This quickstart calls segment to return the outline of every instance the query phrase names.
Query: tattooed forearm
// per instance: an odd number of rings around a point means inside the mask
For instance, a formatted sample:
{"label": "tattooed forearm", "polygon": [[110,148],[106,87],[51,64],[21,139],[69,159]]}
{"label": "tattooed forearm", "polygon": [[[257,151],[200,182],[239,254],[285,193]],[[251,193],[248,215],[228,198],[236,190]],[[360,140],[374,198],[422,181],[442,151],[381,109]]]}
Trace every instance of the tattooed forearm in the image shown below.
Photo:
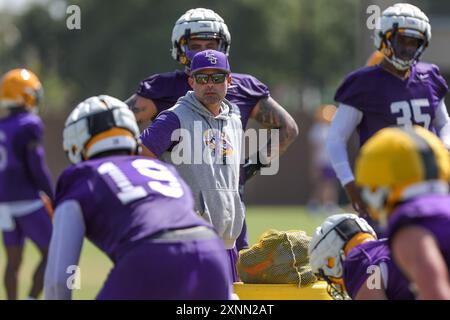
{"label": "tattooed forearm", "polygon": [[270,129],[279,129],[279,155],[283,154],[298,135],[298,127],[295,121],[289,113],[271,97],[259,101],[254,114],[252,114],[252,118],[253,118],[264,127]]}

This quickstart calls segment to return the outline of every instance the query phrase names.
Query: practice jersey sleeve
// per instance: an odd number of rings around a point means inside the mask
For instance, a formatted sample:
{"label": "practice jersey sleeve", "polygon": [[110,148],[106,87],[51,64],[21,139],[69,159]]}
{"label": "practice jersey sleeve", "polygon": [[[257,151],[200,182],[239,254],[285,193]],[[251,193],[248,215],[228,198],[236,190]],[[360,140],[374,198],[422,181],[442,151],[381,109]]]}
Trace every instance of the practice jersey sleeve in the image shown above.
{"label": "practice jersey sleeve", "polygon": [[21,158],[22,158],[27,169],[28,175],[36,188],[45,192],[49,198],[53,200],[54,193],[53,190],[53,184],[51,180],[49,170],[46,164],[45,157],[45,151],[43,145],[43,127],[42,123],[29,123],[22,128],[16,138],[16,152],[19,153]]}
{"label": "practice jersey sleeve", "polygon": [[186,72],[177,69],[176,71],[157,74],[151,76],[141,81],[135,94],[144,98],[152,100],[156,107],[158,113],[166,110],[172,107],[180,97],[184,96],[189,90],[192,90],[188,83],[188,76]]}
{"label": "practice jersey sleeve", "polygon": [[85,226],[81,207],[77,201],[73,200],[69,200],[59,204],[55,211],[53,229],[45,275],[44,288],[45,299],[50,300],[70,300],[72,296],[72,291],[79,283],[77,277],[79,259],[82,248],[85,231]]}
{"label": "practice jersey sleeve", "polygon": [[242,74],[232,73],[232,85],[239,87],[240,94],[248,99],[254,99],[255,104],[261,99],[269,97],[270,93],[269,89],[267,85],[263,83],[255,77],[247,74]]}
{"label": "practice jersey sleeve", "polygon": [[142,132],[140,137],[143,145],[156,155],[159,158],[165,151],[170,150],[173,145],[177,143],[179,138],[178,132],[180,127],[180,122],[176,114],[170,111],[167,111],[160,114],[151,125]]}
{"label": "practice jersey sleeve", "polygon": [[361,110],[365,105],[365,101],[367,100],[367,96],[365,88],[368,84],[366,84],[366,78],[361,75],[360,70],[357,70],[346,77],[337,90],[335,96],[335,101],[339,103],[352,106],[357,109]]}
{"label": "practice jersey sleeve", "polygon": [[431,68],[430,73],[433,81],[431,81],[431,85],[432,85],[436,95],[437,96],[439,100],[443,99],[449,90],[448,85],[446,81],[442,76],[440,73],[439,69],[436,65],[432,64],[430,64]]}
{"label": "practice jersey sleeve", "polygon": [[166,81],[161,81],[161,79],[160,75],[156,74],[145,79],[140,82],[137,91],[136,89],[136,94],[145,98],[152,99],[156,99],[161,98],[163,93],[164,93],[166,85]]}
{"label": "practice jersey sleeve", "polygon": [[246,74],[232,73],[232,82],[228,89],[226,99],[235,104],[239,107],[241,115],[241,120],[245,129],[250,115],[254,108],[260,100],[267,99],[270,95],[269,87],[253,76]]}

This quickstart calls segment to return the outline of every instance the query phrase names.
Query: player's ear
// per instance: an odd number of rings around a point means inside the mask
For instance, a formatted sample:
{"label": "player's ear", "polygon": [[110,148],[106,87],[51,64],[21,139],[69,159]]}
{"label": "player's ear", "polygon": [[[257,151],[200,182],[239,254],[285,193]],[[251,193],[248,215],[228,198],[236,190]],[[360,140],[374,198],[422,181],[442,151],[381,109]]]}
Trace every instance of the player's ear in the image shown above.
{"label": "player's ear", "polygon": [[192,89],[193,89],[194,81],[195,81],[193,77],[191,76],[189,76],[188,81],[189,84]]}
{"label": "player's ear", "polygon": [[227,80],[227,84],[230,85],[231,85],[232,79],[231,72],[229,75],[228,73]]}

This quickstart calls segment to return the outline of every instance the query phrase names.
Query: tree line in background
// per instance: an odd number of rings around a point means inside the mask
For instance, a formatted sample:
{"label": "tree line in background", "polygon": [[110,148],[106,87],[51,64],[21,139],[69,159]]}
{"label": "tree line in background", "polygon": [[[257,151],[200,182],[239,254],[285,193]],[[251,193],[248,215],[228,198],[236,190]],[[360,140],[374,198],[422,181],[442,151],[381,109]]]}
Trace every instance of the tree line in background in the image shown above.
{"label": "tree line in background", "polygon": [[[126,100],[135,90],[140,80],[153,73],[169,71],[181,67],[170,57],[171,33],[175,21],[188,9],[198,7],[207,7],[219,13],[228,25],[232,36],[230,62],[234,72],[253,74],[272,88],[283,86],[294,88],[309,86],[332,92],[344,75],[357,66],[356,55],[356,28],[364,28],[360,24],[361,3],[357,0],[341,0],[337,1],[321,0],[283,0],[274,2],[255,0],[163,1],[157,0],[101,1],[83,0],[66,2],[59,0],[50,0],[47,6],[34,5],[20,15],[12,16],[1,14],[0,47],[0,69],[2,73],[13,67],[26,66],[36,71],[42,79],[46,93],[46,106],[51,112],[71,109],[75,103],[91,95],[106,93]],[[81,30],[69,30],[66,26],[67,15],[65,11],[68,4],[77,4],[81,10]],[[299,108],[293,101],[287,108]]]}

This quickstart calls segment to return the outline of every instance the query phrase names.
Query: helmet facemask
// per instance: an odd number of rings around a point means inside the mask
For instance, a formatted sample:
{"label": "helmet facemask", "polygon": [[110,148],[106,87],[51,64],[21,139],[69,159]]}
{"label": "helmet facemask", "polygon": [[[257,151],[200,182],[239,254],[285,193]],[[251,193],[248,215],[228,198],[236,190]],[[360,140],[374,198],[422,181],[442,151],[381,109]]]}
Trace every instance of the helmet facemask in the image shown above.
{"label": "helmet facemask", "polygon": [[195,9],[190,9],[177,20],[173,29],[171,39],[172,45],[171,54],[174,59],[189,68],[191,59],[199,50],[189,50],[189,40],[217,40],[219,45],[215,48],[206,48],[220,51],[228,55],[231,42],[231,36],[227,26],[222,18],[211,9],[197,8]]}
{"label": "helmet facemask", "polygon": [[189,68],[192,60],[195,55],[199,50],[195,49],[190,49],[190,40],[213,40],[218,44],[213,47],[208,47],[205,49],[211,49],[219,51],[226,53],[228,52],[228,45],[223,35],[215,33],[211,33],[199,33],[190,35],[188,32],[181,40],[179,44],[180,52],[180,62],[188,68]]}
{"label": "helmet facemask", "polygon": [[[347,293],[345,287],[345,285],[342,278],[336,278],[329,276],[325,273],[323,269],[319,269],[316,275],[318,278],[323,280],[327,282],[327,292],[332,299],[335,300],[351,300],[351,299]],[[341,250],[340,258],[341,262],[338,262],[342,264],[345,258],[343,250]]]}
{"label": "helmet facemask", "polygon": [[190,40],[212,40],[217,43],[215,46],[208,47],[207,49],[211,49],[224,52],[223,45],[224,41],[220,37],[220,36],[216,34],[206,33],[198,34],[183,37],[180,42],[180,50],[181,54],[180,58],[180,62],[188,67],[191,65],[191,62],[195,55],[199,50],[190,48]]}
{"label": "helmet facemask", "polygon": [[[404,71],[409,69],[413,64],[417,62],[423,53],[431,39],[431,28],[428,17],[417,7],[413,5],[405,3],[398,3],[384,10],[377,24],[375,31],[374,43],[377,49],[383,52],[386,60],[392,64],[396,69]],[[404,50],[401,43],[398,43],[398,36],[414,38],[420,41],[412,50]]]}
{"label": "helmet facemask", "polygon": [[334,279],[325,275],[323,275],[323,279],[327,282],[327,292],[332,299],[335,300],[351,300],[351,297],[348,295],[343,282],[342,279]]}
{"label": "helmet facemask", "polygon": [[370,215],[373,220],[378,223],[380,227],[384,228],[387,223],[387,209],[386,207],[388,202],[388,198],[391,192],[390,188],[385,187],[373,188],[363,187],[361,194],[363,200],[367,203]]}
{"label": "helmet facemask", "polygon": [[395,25],[392,32],[387,34],[385,39],[386,47],[385,52],[387,51],[385,58],[394,65],[395,68],[403,71],[408,69],[419,60],[420,57],[423,53],[428,44],[424,35],[418,31],[410,29],[399,29]]}

